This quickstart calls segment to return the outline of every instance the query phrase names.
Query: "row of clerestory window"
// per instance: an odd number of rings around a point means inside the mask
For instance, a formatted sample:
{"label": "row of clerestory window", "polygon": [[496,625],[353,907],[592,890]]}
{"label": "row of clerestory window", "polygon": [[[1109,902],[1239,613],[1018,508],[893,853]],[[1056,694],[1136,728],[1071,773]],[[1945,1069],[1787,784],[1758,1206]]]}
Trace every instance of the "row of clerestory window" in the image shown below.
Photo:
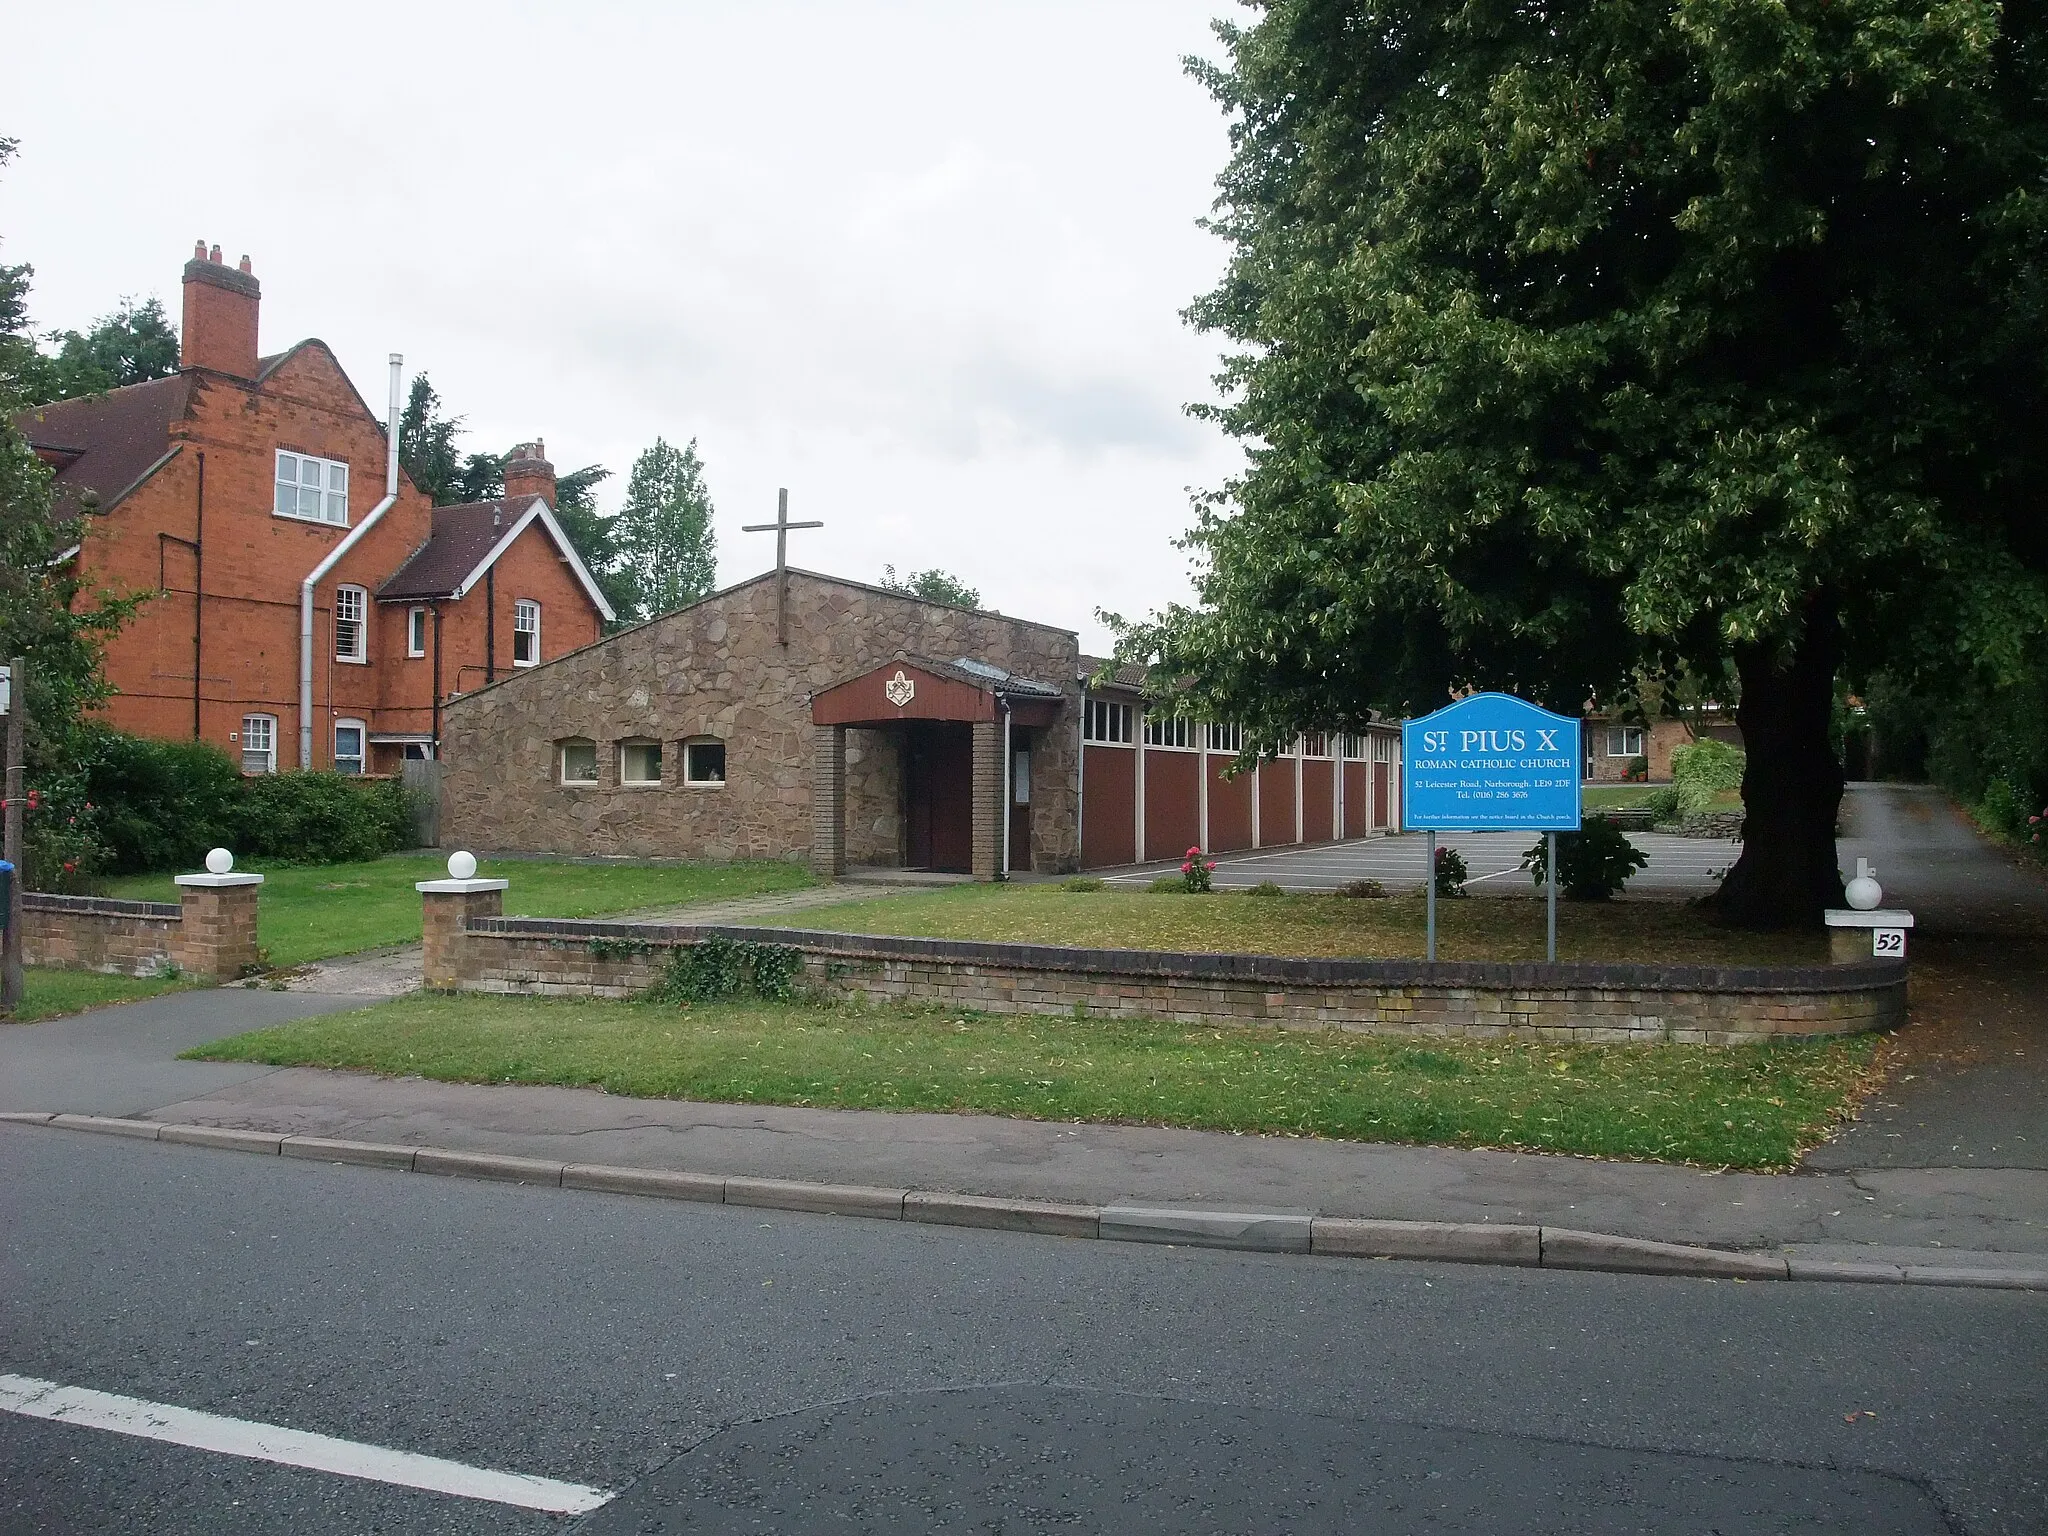
{"label": "row of clerestory window", "polygon": [[[681,771],[679,780],[668,774],[669,756],[662,741],[644,738],[630,738],[614,743],[617,783],[624,787],[659,787],[673,781],[688,787],[705,788],[722,786],[727,778],[726,743],[714,737],[692,737],[676,743]],[[588,738],[574,737],[556,743],[556,776],[559,784],[571,787],[590,787],[600,784],[599,763],[600,743]]]}

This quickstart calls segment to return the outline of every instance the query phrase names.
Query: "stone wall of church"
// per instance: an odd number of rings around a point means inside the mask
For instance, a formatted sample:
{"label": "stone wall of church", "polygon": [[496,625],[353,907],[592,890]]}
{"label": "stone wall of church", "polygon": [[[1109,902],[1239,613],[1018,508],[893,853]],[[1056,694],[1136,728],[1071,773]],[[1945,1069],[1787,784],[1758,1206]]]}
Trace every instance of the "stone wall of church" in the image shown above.
{"label": "stone wall of church", "polygon": [[[971,657],[1067,690],[1069,701],[1057,724],[1036,734],[1033,757],[1033,835],[1042,868],[1078,866],[1079,649],[1074,634],[996,615],[951,608],[795,571],[789,577],[788,646],[777,644],[775,578],[761,577],[455,700],[444,713],[441,826],[442,844],[482,850],[715,859],[806,859],[811,844],[811,695],[902,654],[945,661]],[[856,863],[895,862],[900,841],[897,754],[887,732],[849,731],[847,831],[849,857]],[[684,782],[684,748],[691,739],[720,741],[726,748],[726,778],[713,786]],[[658,784],[622,783],[621,748],[628,742],[658,742],[662,750]],[[562,748],[569,743],[591,743],[598,767],[595,783],[563,782]]]}
{"label": "stone wall of church", "polygon": [[902,805],[903,737],[900,731],[849,729],[847,733],[845,835],[846,856],[849,864],[888,867],[900,865],[903,855],[903,810]]}

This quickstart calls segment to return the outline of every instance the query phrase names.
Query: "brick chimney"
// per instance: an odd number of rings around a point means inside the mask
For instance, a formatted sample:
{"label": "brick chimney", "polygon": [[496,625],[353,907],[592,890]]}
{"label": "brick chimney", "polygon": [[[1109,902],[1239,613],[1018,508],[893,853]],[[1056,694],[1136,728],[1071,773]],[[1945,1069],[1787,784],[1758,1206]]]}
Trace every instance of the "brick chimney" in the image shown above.
{"label": "brick chimney", "polygon": [[224,265],[218,245],[209,250],[201,240],[183,271],[183,320],[179,366],[206,369],[253,381],[257,373],[260,285],[251,272],[250,259],[244,254],[237,269]]}
{"label": "brick chimney", "polygon": [[514,446],[504,472],[505,495],[508,499],[537,495],[547,503],[551,511],[555,505],[557,490],[554,466],[547,460],[543,441],[536,440]]}

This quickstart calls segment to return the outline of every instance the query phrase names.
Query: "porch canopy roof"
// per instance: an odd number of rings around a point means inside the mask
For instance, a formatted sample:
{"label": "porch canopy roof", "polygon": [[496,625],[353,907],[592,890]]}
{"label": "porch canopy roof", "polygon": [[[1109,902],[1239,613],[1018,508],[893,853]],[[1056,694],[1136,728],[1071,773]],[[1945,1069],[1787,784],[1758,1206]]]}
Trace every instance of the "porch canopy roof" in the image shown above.
{"label": "porch canopy roof", "polygon": [[812,695],[813,724],[875,727],[910,720],[992,722],[1001,718],[1006,705],[1012,723],[1029,726],[1050,726],[1057,718],[1064,700],[1059,688],[1013,674],[991,664],[964,657],[948,663],[900,653],[897,657]]}

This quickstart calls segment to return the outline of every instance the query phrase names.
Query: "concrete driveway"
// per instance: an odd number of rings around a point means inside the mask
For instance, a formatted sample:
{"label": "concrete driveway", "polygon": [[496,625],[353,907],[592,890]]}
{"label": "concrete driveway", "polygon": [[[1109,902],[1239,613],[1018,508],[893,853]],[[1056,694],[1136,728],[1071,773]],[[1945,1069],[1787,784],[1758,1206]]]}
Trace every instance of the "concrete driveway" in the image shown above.
{"label": "concrete driveway", "polygon": [[[1405,833],[1337,843],[1218,855],[1214,884],[1221,889],[1247,889],[1268,880],[1295,891],[1329,891],[1355,880],[1373,879],[1396,891],[1418,887],[1425,879],[1426,839],[1423,833]],[[1650,863],[1629,882],[1628,897],[1680,900],[1708,893],[1740,853],[1738,842],[1632,832],[1628,835]],[[1542,836],[1528,832],[1439,833],[1439,843],[1460,850],[1469,871],[1468,890],[1474,895],[1529,893],[1533,888],[1530,873],[1520,867],[1523,856]],[[1149,866],[1107,877],[1112,884],[1143,884],[1178,869],[1177,862]]]}

